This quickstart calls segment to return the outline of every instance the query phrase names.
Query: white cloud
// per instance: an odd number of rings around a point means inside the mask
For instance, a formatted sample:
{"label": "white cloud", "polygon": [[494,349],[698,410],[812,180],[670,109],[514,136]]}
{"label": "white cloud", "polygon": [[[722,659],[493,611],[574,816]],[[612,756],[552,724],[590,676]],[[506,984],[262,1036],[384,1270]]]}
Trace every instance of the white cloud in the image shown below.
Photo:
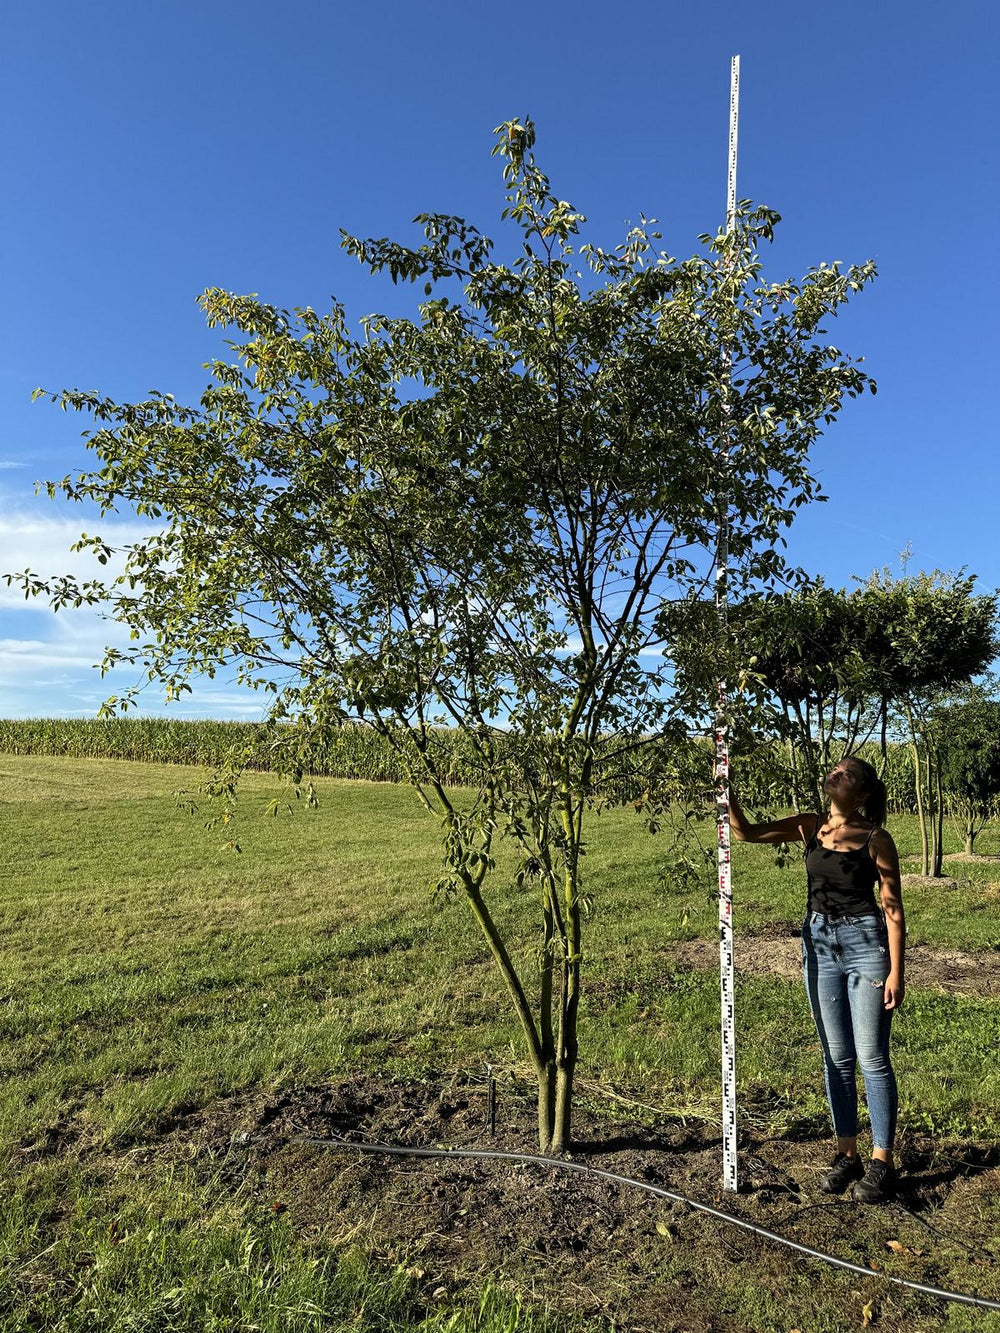
{"label": "white cloud", "polygon": [[26,653],[46,648],[44,642],[36,640],[0,639],[0,654],[15,653]]}
{"label": "white cloud", "polygon": [[74,651],[73,644],[24,640],[0,640],[0,679],[8,683],[13,677],[30,678],[36,676],[39,670],[50,667],[61,668],[75,667],[88,669],[101,659],[107,635],[99,645],[94,639],[94,652]]}
{"label": "white cloud", "polygon": [[[116,551],[152,536],[158,529],[153,525],[135,520],[115,520],[95,518],[37,516],[23,512],[0,513],[0,576],[29,569],[42,580],[50,580],[61,575],[68,575],[81,582],[97,579],[110,583],[124,568],[123,555],[113,555],[107,565],[102,565],[92,551],[71,552],[70,548],[80,537],[82,532],[99,536]],[[36,610],[47,615],[53,614],[44,597],[25,599],[17,583],[0,582],[0,609]]]}
{"label": "white cloud", "polygon": [[[139,682],[144,671],[138,666],[121,667],[101,678],[96,668],[107,646],[135,648],[126,627],[108,618],[108,603],[53,611],[44,597],[25,599],[20,587],[0,581],[0,715],[11,717],[42,716],[93,716],[104,700]],[[159,529],[142,521],[78,514],[55,516],[9,505],[9,497],[0,495],[0,575],[27,569],[45,581],[64,574],[82,582],[96,578],[109,585],[123,568],[124,558],[117,554],[104,567],[90,551],[74,553],[69,549],[85,530],[117,550],[153,535]],[[162,713],[172,717],[263,718],[271,696],[235,687],[233,681],[192,678],[193,693],[167,707],[158,683],[146,683],[131,714]],[[30,615],[30,629],[25,633],[24,615]]]}

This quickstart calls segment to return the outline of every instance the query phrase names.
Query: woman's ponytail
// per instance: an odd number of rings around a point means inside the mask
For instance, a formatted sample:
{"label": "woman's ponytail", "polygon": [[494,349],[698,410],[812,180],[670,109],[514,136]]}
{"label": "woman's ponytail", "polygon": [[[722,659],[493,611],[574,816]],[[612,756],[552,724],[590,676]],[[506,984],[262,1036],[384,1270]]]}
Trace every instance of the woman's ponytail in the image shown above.
{"label": "woman's ponytail", "polygon": [[850,761],[861,770],[864,787],[864,799],[857,808],[870,823],[878,827],[884,826],[887,812],[887,791],[885,785],[872,765],[856,756],[850,756]]}

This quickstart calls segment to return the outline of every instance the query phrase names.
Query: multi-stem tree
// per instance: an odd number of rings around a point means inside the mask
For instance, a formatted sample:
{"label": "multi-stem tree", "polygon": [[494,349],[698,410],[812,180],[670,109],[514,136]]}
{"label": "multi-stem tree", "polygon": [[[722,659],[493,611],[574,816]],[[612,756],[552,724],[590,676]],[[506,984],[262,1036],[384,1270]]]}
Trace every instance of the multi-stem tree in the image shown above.
{"label": "multi-stem tree", "polygon": [[[135,651],[107,650],[104,668],[134,662],[176,698],[195,674],[233,667],[238,680],[271,692],[272,764],[298,782],[315,737],[348,717],[376,728],[401,754],[419,799],[442,827],[445,865],[439,888],[460,895],[473,911],[513,1002],[539,1086],[539,1142],[544,1151],[568,1147],[583,959],[584,858],[594,803],[639,751],[668,757],[649,738],[683,738],[687,702],[708,697],[717,659],[672,692],[675,669],[691,648],[677,607],[710,589],[721,510],[727,510],[733,595],[781,573],[780,532],[818,491],[806,457],[823,426],[870,383],[862,370],[823,339],[822,320],[871,279],[875,267],[817,266],[800,281],[764,282],[759,254],[778,217],[743,203],[730,233],[703,237],[704,252],[680,263],[654,250],[658,235],[643,222],[613,251],[577,241],[584,218],[554,193],[533,158],[534,127],[511,121],[497,131],[515,247],[507,263],[478,229],[453,216],[422,214],[423,244],[345,238],[344,246],[372,271],[425,285],[414,319],[369,317],[352,337],[342,311],[284,310],[212,289],[201,300],[210,325],[236,328],[235,362],[219,361],[199,405],[185,408],[165,394],[131,406],[75,390],[52,397],[94,417],[99,469],[48,486],[108,512],[124,506],[161,524],[159,532],[119,553],[125,571],[108,585],[17,575],[27,593],[48,593],[53,605],[104,603],[136,638]],[[501,838],[520,847],[519,882],[534,889],[541,949],[535,975],[496,927],[495,851]],[[440,727],[458,728],[477,757],[482,779],[471,794],[450,786]],[[213,789],[232,799],[240,763],[236,755]],[[110,547],[93,535],[80,540],[107,560]],[[126,708],[132,691],[106,704]]]}

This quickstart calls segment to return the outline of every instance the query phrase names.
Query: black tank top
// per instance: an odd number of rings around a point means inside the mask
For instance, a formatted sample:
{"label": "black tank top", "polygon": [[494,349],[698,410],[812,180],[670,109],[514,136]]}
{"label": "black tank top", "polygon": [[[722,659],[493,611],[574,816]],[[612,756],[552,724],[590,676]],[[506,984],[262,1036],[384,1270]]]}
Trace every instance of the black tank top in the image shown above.
{"label": "black tank top", "polygon": [[873,828],[862,848],[850,850],[833,850],[820,844],[817,836],[820,823],[818,818],[813,836],[806,845],[804,853],[808,885],[807,912],[838,916],[879,915],[873,887],[879,878],[877,868],[869,850],[871,839],[877,829]]}

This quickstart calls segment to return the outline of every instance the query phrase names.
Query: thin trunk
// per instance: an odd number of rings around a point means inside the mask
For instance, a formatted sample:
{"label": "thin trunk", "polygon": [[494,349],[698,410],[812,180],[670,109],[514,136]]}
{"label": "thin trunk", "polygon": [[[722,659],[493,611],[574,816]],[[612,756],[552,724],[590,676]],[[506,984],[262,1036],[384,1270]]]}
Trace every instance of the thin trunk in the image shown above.
{"label": "thin trunk", "polygon": [[926,868],[921,872],[930,876],[933,872],[936,825],[930,754],[926,742],[923,748],[923,775],[922,782],[925,813],[927,824],[928,855]]}
{"label": "thin trunk", "polygon": [[546,1154],[553,1150],[552,1146],[556,1120],[557,1097],[556,1092],[556,1069],[554,1063],[550,1063],[538,1072],[538,1123],[540,1152]]}
{"label": "thin trunk", "polygon": [[887,700],[883,697],[881,709],[881,722],[880,745],[882,760],[880,778],[884,779],[888,764],[887,735]]}
{"label": "thin trunk", "polygon": [[984,825],[980,825],[977,816],[978,812],[970,801],[962,807],[963,823],[963,849],[966,855],[974,855],[974,843],[980,829]]}
{"label": "thin trunk", "polygon": [[567,1151],[571,1142],[571,1115],[574,1077],[576,1061],[575,1057],[558,1068],[556,1082],[555,1126],[551,1149],[554,1154]]}
{"label": "thin trunk", "polygon": [[543,882],[543,952],[541,968],[540,1025],[542,1059],[545,1065],[538,1070],[539,1088],[538,1113],[540,1151],[549,1152],[555,1122],[555,1047],[552,1016],[553,1000],[554,928],[553,896],[555,888],[550,872],[545,871]]}
{"label": "thin trunk", "polygon": [[541,1052],[546,1063],[554,1056],[554,1044],[552,1018],[553,929],[553,918],[551,904],[551,887],[546,883],[543,898],[543,943],[540,984],[541,989],[539,1019]]}
{"label": "thin trunk", "polygon": [[964,833],[964,845],[963,849],[966,855],[974,855],[974,842],[978,831],[971,820],[966,822]]}
{"label": "thin trunk", "polygon": [[934,864],[933,875],[940,878],[943,873],[943,843],[944,803],[940,768],[936,751],[934,757],[934,788],[935,800],[934,829]]}
{"label": "thin trunk", "polygon": [[921,848],[922,868],[921,873],[926,877],[929,873],[929,854],[927,820],[922,795],[921,760],[913,716],[908,706],[905,711],[910,732],[911,742],[910,747],[914,770],[916,804],[921,834]]}
{"label": "thin trunk", "polygon": [[564,960],[561,993],[562,1002],[559,1023],[559,1041],[556,1068],[556,1094],[555,1123],[550,1150],[556,1153],[568,1151],[571,1141],[571,1116],[573,1083],[578,1054],[578,1025],[580,966],[579,951],[580,943],[579,910],[575,905],[568,909],[572,924],[570,937],[573,953]]}
{"label": "thin trunk", "polygon": [[567,1151],[571,1141],[571,1121],[573,1078],[578,1054],[577,1030],[580,992],[581,932],[581,917],[579,903],[579,855],[582,829],[574,803],[571,792],[567,786],[561,812],[566,844],[563,889],[563,903],[566,932],[566,946],[562,963],[556,1057],[556,1109],[551,1151],[555,1153]]}
{"label": "thin trunk", "polygon": [[465,887],[467,897],[480,924],[491,952],[506,982],[527,1041],[533,1064],[540,1075],[545,1063],[542,1054],[540,1041],[521,982],[489,912],[481,897],[478,885],[467,883]]}

